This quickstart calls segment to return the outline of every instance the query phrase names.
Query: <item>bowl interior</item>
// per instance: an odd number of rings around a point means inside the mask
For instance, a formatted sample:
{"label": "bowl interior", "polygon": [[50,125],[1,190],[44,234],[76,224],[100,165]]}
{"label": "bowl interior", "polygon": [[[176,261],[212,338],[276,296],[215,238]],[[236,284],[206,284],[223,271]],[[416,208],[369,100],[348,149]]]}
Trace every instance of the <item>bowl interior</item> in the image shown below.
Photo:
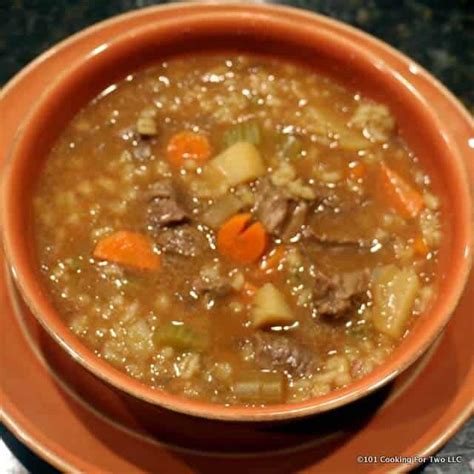
{"label": "bowl interior", "polygon": [[[211,13],[197,14],[184,18],[163,21],[134,30],[96,49],[66,70],[38,101],[20,131],[11,157],[6,168],[2,199],[4,236],[6,254],[23,296],[33,312],[56,339],[79,361],[99,376],[141,398],[179,411],[212,418],[257,420],[294,417],[329,409],[357,398],[383,384],[416,359],[441,330],[455,306],[469,269],[470,214],[468,186],[458,149],[430,109],[430,105],[404,76],[387,66],[382,57],[374,57],[357,45],[320,28],[299,25],[296,20],[278,18],[270,13],[231,14],[221,13],[217,15]],[[340,390],[299,404],[272,406],[261,408],[228,408],[188,400],[152,389],[123,374],[96,357],[71,334],[53,307],[41,282],[33,242],[31,198],[39,175],[49,151],[64,127],[80,109],[105,88],[130,73],[171,56],[219,51],[237,51],[271,55],[302,63],[310,68],[333,78],[349,88],[388,105],[397,119],[400,133],[433,178],[434,189],[441,195],[446,237],[440,250],[439,268],[440,280],[438,293],[432,306],[415,324],[409,336],[404,339],[388,361],[366,377]]]}

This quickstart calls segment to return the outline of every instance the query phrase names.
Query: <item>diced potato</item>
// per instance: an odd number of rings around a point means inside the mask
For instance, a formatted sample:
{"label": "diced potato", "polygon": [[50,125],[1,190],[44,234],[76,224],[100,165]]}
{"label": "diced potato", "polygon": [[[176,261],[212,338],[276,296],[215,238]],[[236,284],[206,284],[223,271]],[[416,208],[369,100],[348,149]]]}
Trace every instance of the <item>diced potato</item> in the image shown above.
{"label": "diced potato", "polygon": [[226,149],[212,160],[207,166],[218,170],[222,173],[230,187],[240,184],[250,182],[265,174],[266,170],[259,152],[253,144],[246,142],[238,142]]}
{"label": "diced potato", "polygon": [[406,328],[406,324],[411,314],[412,308],[420,286],[419,279],[413,268],[406,268],[400,269],[394,265],[388,265],[376,271],[374,276],[373,289],[374,301],[373,324],[377,330],[395,339],[400,338],[403,334]]}
{"label": "diced potato", "polygon": [[251,314],[253,327],[258,328],[265,328],[273,326],[288,325],[292,324],[295,319],[294,315],[280,291],[271,283],[267,283],[257,290],[253,299],[253,306]]}
{"label": "diced potato", "polygon": [[136,127],[139,134],[145,136],[152,136],[157,135],[157,126],[155,121],[152,117],[146,116],[141,116],[137,121]]}

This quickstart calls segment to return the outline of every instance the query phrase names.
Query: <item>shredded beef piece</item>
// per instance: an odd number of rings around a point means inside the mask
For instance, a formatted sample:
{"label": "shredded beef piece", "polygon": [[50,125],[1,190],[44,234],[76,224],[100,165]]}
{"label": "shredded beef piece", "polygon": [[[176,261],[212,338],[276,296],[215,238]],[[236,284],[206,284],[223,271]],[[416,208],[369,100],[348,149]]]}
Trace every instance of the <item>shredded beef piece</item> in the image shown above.
{"label": "shredded beef piece", "polygon": [[190,257],[195,256],[205,251],[209,247],[208,242],[203,233],[193,226],[189,224],[183,224],[177,226],[163,229],[155,235],[156,240],[162,251]]}
{"label": "shredded beef piece", "polygon": [[309,210],[309,205],[303,200],[296,200],[281,188],[275,186],[267,179],[262,179],[257,185],[256,192],[257,197],[255,205],[255,213],[259,221],[261,222],[268,232],[281,238],[286,241],[298,234],[303,229]]}
{"label": "shredded beef piece", "polygon": [[283,335],[278,334],[258,332],[251,339],[255,352],[256,363],[263,369],[282,369],[299,376],[313,374],[317,368],[318,359],[315,353],[311,349],[295,340]]}
{"label": "shredded beef piece", "polygon": [[256,191],[257,196],[255,206],[255,212],[258,219],[261,222],[268,232],[272,234],[277,233],[286,218],[290,202],[290,198],[280,189],[272,185],[268,179],[262,179],[258,184]]}
{"label": "shredded beef piece", "polygon": [[176,193],[173,188],[172,183],[168,180],[164,180],[156,183],[147,193],[149,200],[148,202],[147,217],[148,228],[155,233],[159,231],[163,227],[183,223],[188,220],[188,215],[182,206],[178,203]]}
{"label": "shredded beef piece", "polygon": [[208,277],[200,275],[193,280],[192,285],[193,289],[199,294],[208,294],[214,297],[222,297],[228,295],[232,291],[232,287],[230,283],[230,278],[219,275],[215,277]]}
{"label": "shredded beef piece", "polygon": [[373,244],[372,240],[361,238],[358,239],[347,236],[344,237],[340,236],[330,236],[323,233],[319,235],[309,225],[303,229],[302,235],[303,237],[312,241],[322,246],[331,247],[352,247],[356,248],[369,249]]}
{"label": "shredded beef piece", "polygon": [[348,312],[356,307],[360,302],[364,294],[368,288],[368,273],[365,271],[357,271],[343,273],[332,277],[328,277],[318,271],[313,292],[315,307],[320,315],[337,318],[345,316]]}
{"label": "shredded beef piece", "polygon": [[132,149],[132,154],[134,158],[140,161],[144,161],[150,158],[152,154],[152,150],[150,144],[147,143],[142,140],[140,140],[138,144],[134,147]]}

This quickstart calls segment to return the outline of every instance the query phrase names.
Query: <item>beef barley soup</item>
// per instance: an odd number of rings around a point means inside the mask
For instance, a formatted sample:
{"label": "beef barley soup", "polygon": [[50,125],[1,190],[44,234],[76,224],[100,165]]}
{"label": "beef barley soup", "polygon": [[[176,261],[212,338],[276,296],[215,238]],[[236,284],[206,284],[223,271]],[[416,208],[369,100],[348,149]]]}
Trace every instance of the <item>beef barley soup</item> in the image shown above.
{"label": "beef barley soup", "polygon": [[430,179],[397,132],[396,122],[389,109],[300,66],[269,58],[245,55],[205,55],[170,60],[130,76],[109,88],[77,114],[58,139],[43,170],[34,200],[34,219],[37,254],[50,296],[70,329],[101,358],[147,385],[189,397],[222,404],[261,405],[304,400],[342,387],[372,371],[387,358],[427,306],[436,290],[437,249],[442,239],[439,200],[431,188]]}

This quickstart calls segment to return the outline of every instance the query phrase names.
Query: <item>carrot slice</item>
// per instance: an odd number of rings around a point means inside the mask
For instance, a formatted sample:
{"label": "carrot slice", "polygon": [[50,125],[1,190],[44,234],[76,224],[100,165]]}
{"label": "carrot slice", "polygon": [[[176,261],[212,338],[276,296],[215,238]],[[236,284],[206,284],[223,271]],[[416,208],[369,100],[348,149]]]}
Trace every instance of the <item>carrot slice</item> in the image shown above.
{"label": "carrot slice", "polygon": [[212,151],[209,141],[204,135],[188,131],[182,131],[172,136],[167,147],[167,156],[168,160],[173,166],[178,167],[183,166],[186,160],[190,159],[195,161],[200,166],[207,162],[211,155]]}
{"label": "carrot slice", "polygon": [[285,253],[285,249],[284,245],[279,245],[273,249],[262,262],[260,266],[261,270],[265,272],[271,271],[277,267],[282,259]]}
{"label": "carrot slice", "polygon": [[225,222],[218,231],[217,240],[217,249],[221,254],[238,263],[245,264],[257,261],[264,253],[267,245],[268,237],[263,225],[259,222],[255,222],[249,226],[247,226],[251,218],[251,213],[244,213],[235,215]]}
{"label": "carrot slice", "polygon": [[402,216],[406,218],[413,218],[417,216],[424,206],[424,200],[422,194],[417,191],[414,187],[393,170],[389,168],[383,161],[380,166],[380,180],[383,192],[392,207]]}
{"label": "carrot slice", "polygon": [[422,235],[418,235],[414,238],[413,245],[413,250],[418,254],[423,256],[429,253],[429,248],[424,239]]}
{"label": "carrot slice", "polygon": [[95,258],[114,262],[126,266],[143,270],[157,270],[160,265],[160,255],[153,253],[151,241],[148,237],[142,234],[129,231],[120,231],[104,238],[98,242],[93,253]]}

